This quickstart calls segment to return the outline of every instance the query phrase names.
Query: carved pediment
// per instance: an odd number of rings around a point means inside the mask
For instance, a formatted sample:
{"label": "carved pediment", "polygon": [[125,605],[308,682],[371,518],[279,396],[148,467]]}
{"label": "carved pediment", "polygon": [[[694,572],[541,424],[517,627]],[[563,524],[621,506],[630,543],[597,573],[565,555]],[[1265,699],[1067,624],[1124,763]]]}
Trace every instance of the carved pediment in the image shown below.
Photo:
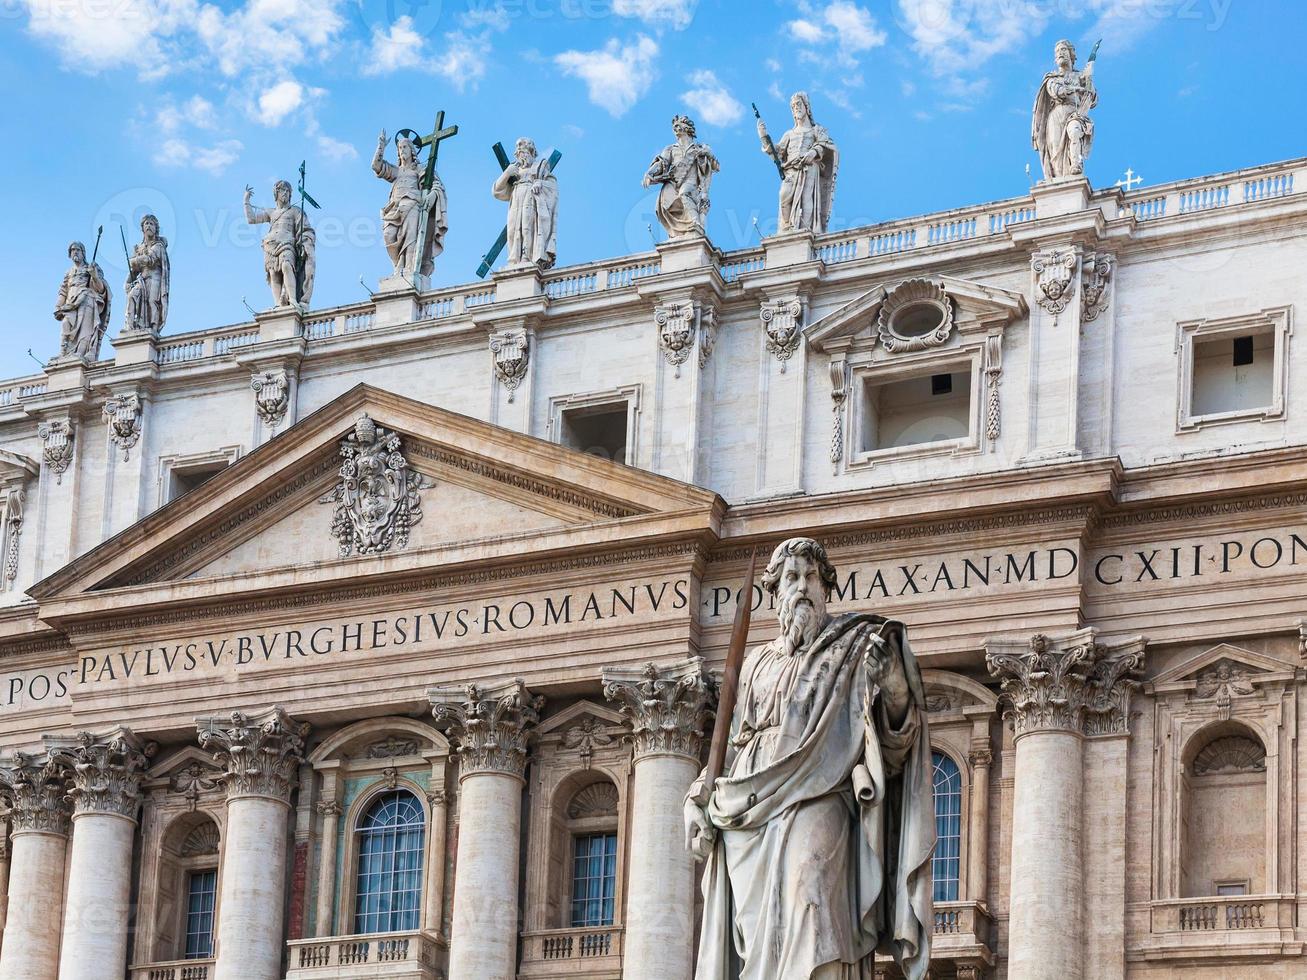
{"label": "carved pediment", "polygon": [[[944,345],[954,333],[985,332],[1002,328],[1027,314],[1028,307],[1023,295],[994,286],[950,276],[938,275],[880,284],[806,327],[804,332],[813,349],[827,353],[853,345],[873,346],[878,342],[889,352],[906,352]],[[929,329],[918,332],[898,325],[899,317],[917,306],[938,308],[938,322],[932,321]]]}
{"label": "carved pediment", "polygon": [[926,710],[933,715],[961,714],[976,711],[994,713],[997,709],[997,694],[972,679],[949,671],[927,669],[922,671],[922,678],[925,689]]}
{"label": "carved pediment", "polygon": [[309,565],[320,575],[324,566],[342,565],[339,576],[442,564],[444,555],[477,542],[493,542],[505,555],[548,546],[574,531],[613,522],[693,512],[711,516],[722,508],[714,493],[582,453],[361,384],[318,410],[181,499],[169,504],[34,586],[30,593],[41,601],[83,593],[218,577],[237,578]]}
{"label": "carved pediment", "polygon": [[1198,697],[1207,696],[1201,693],[1227,683],[1236,686],[1255,686],[1269,680],[1279,680],[1292,673],[1293,667],[1272,657],[1226,643],[1222,643],[1176,664],[1159,673],[1151,682],[1157,690],[1181,688],[1192,689]]}

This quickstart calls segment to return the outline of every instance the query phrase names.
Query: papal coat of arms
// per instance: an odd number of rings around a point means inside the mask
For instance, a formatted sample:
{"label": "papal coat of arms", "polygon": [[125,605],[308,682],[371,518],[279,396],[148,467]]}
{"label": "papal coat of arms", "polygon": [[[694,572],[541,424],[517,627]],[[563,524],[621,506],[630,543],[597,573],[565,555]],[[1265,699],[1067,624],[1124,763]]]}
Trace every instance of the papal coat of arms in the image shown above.
{"label": "papal coat of arms", "polygon": [[341,444],[340,483],[320,499],[321,503],[336,503],[330,530],[338,542],[341,556],[375,554],[406,546],[411,529],[422,517],[419,491],[428,487],[420,474],[410,470],[398,435],[379,426],[364,414],[356,423],[354,431]]}

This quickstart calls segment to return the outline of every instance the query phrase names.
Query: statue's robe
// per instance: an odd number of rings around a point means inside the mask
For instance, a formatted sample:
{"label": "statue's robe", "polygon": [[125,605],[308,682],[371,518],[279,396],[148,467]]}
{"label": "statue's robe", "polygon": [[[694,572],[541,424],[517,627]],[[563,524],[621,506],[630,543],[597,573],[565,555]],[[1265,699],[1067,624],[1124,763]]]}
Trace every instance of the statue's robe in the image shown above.
{"label": "statue's robe", "polygon": [[[870,980],[876,950],[893,954],[909,980],[925,977],[933,921],[930,861],[935,838],[931,769],[921,677],[901,624],[857,613],[833,617],[810,647],[788,656],[778,642],[759,648],[744,666],[732,733],[735,754],[710,799],[707,814],[718,835],[706,864],[703,887],[705,904],[696,980]],[[900,726],[889,721],[877,688],[869,680],[864,651],[881,642],[903,659],[912,702]]]}
{"label": "statue's robe", "polygon": [[98,359],[103,338],[110,322],[111,292],[98,263],[93,266],[98,283],[92,284],[92,264],[71,267],[62,280],[56,303],[56,310],[60,312],[63,341],[61,353],[76,355],[93,360]]}
{"label": "statue's robe", "polygon": [[166,239],[159,237],[152,242],[142,241],[134,246],[130,262],[131,267],[125,289],[127,308],[127,327],[134,329],[161,331],[167,319],[170,289],[170,264]]}
{"label": "statue's robe", "polygon": [[558,203],[559,199],[557,179],[553,176],[547,159],[539,158],[521,170],[514,179],[506,172],[496,179],[492,192],[497,199],[510,202],[507,226],[508,264],[513,265],[534,264],[543,271],[551,268],[555,263]]}
{"label": "statue's robe", "polygon": [[1073,69],[1068,75],[1059,70],[1047,73],[1036,95],[1032,115],[1032,145],[1038,151],[1045,180],[1080,174],[1092,147],[1094,125],[1087,112],[1097,104],[1097,94],[1092,87],[1080,88],[1085,72]]}
{"label": "statue's robe", "polygon": [[670,144],[655,157],[646,174],[647,181],[660,183],[660,188],[655,206],[658,219],[671,237],[677,237],[701,234],[709,207],[709,191],[712,175],[719,170],[719,163],[708,146],[696,141],[683,147],[679,142]]}
{"label": "statue's robe", "polygon": [[[402,167],[380,160],[373,167],[377,176],[391,184],[390,196],[381,211],[382,224],[395,236],[390,252],[397,273],[406,272],[430,276],[434,269],[434,260],[443,250],[443,239],[447,230],[447,194],[439,176],[434,174],[432,187],[424,192],[419,184],[423,172],[416,166]],[[421,251],[422,260],[419,269],[415,252],[418,241],[420,218],[425,208],[427,218]]]}
{"label": "statue's robe", "polygon": [[[810,126],[796,126],[787,131],[775,145],[784,175],[780,192],[779,226],[782,231],[805,230],[821,233],[827,230],[833,205],[833,198],[838,172],[838,150],[825,127],[814,124]],[[807,160],[807,154],[814,149],[819,150],[815,159]]]}

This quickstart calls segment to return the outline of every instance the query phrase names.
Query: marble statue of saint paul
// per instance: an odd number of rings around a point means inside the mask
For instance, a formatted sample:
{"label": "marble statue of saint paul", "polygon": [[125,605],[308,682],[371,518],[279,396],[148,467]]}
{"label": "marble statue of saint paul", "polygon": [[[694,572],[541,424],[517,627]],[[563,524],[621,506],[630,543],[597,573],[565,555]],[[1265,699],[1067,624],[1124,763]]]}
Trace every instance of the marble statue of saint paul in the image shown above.
{"label": "marble statue of saint paul", "polygon": [[774,552],[762,580],[777,605],[781,634],[753,651],[743,664],[724,775],[707,788],[705,774],[692,786],[685,805],[691,850],[706,860],[703,887],[705,901],[696,980],[871,980],[876,951],[893,954],[908,980],[925,978],[933,925],[931,859],[935,838],[930,755],[922,681],[902,624],[865,613],[828,614],[827,603],[837,575],[822,546],[809,537],[783,542]]}

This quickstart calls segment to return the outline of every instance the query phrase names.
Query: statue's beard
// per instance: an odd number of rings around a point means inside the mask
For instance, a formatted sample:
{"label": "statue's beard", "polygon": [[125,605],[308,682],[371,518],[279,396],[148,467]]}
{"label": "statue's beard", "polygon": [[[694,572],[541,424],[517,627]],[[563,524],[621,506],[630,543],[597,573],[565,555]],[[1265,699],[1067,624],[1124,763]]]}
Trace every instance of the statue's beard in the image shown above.
{"label": "statue's beard", "polygon": [[818,612],[811,600],[804,596],[792,595],[782,595],[778,614],[782,632],[782,640],[788,653],[792,653],[810,646],[815,639],[822,625]]}

